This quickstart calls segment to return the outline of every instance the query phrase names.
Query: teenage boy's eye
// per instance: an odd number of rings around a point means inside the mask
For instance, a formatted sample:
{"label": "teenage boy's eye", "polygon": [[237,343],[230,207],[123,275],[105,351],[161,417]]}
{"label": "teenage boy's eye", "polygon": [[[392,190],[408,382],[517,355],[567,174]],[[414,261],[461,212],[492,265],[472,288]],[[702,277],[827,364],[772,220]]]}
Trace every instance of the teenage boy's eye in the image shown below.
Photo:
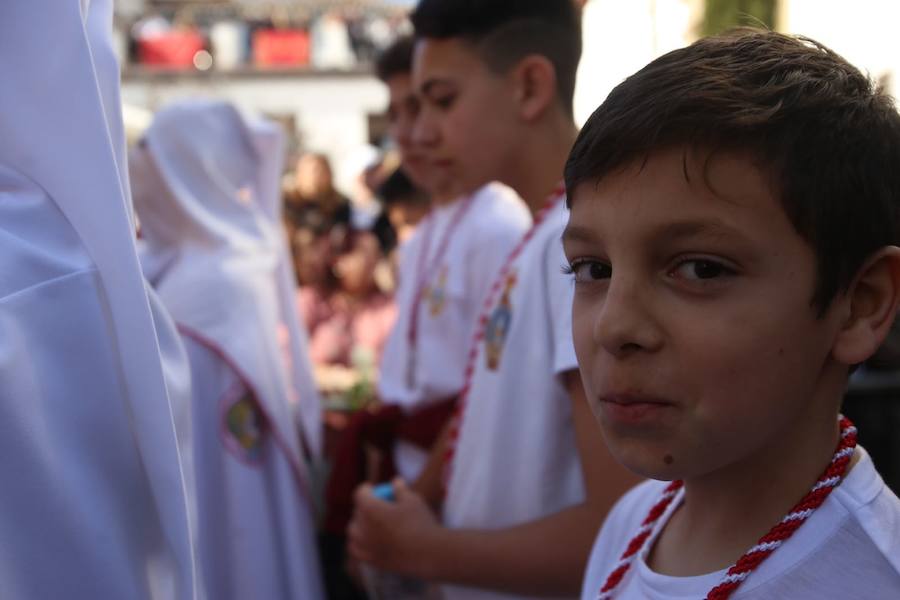
{"label": "teenage boy's eye", "polygon": [[669,274],[680,279],[691,280],[708,280],[734,274],[734,271],[728,267],[716,261],[700,259],[681,261]]}
{"label": "teenage boy's eye", "polygon": [[435,95],[430,98],[431,103],[441,109],[445,110],[451,107],[454,102],[456,98],[456,94],[443,94],[439,95]]}
{"label": "teenage boy's eye", "polygon": [[573,275],[576,283],[587,283],[601,280],[610,279],[612,270],[611,266],[597,261],[591,261],[586,260],[582,261],[575,261],[569,266],[563,268],[565,274]]}

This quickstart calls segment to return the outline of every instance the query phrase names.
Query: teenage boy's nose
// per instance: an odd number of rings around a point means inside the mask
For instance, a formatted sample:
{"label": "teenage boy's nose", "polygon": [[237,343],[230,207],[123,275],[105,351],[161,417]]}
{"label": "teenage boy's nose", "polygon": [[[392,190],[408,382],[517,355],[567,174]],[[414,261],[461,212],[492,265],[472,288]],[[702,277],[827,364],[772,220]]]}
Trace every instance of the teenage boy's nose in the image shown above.
{"label": "teenage boy's nose", "polygon": [[434,118],[432,116],[430,110],[424,107],[415,120],[411,128],[411,139],[414,144],[427,147],[435,145],[439,137],[438,128]]}
{"label": "teenage boy's nose", "polygon": [[617,358],[624,358],[634,353],[655,351],[661,344],[662,336],[643,300],[641,291],[638,286],[622,280],[617,281],[612,278],[604,300],[597,308],[593,326],[593,338],[595,343]]}

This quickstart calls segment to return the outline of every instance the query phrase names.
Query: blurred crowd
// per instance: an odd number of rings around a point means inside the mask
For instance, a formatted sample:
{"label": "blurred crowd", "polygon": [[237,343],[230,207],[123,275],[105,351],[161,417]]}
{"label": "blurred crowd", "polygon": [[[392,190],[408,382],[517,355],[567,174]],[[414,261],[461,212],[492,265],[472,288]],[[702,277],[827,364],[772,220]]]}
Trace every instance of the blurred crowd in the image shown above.
{"label": "blurred crowd", "polygon": [[415,187],[399,168],[398,158],[392,153],[383,153],[372,148],[366,160],[362,161],[349,198],[336,189],[330,160],[323,154],[311,152],[300,155],[283,179],[284,223],[300,288],[297,295],[298,309],[305,320],[310,336],[310,352],[319,385],[331,407],[358,408],[370,398],[384,344],[396,317],[393,295],[396,284],[396,252],[398,243],[406,240],[429,209],[427,194]]}

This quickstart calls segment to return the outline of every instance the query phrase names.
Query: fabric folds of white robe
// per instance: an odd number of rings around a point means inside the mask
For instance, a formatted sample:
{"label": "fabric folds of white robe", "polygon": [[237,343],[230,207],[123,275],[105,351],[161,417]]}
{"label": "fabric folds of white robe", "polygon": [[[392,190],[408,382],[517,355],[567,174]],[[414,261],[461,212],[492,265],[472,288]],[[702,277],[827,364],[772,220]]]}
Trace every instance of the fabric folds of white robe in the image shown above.
{"label": "fabric folds of white robe", "polygon": [[[142,257],[147,275],[186,338],[192,373],[195,460],[200,516],[200,553],[206,589],[215,598],[319,598],[322,592],[315,549],[309,476],[295,412],[316,411],[306,422],[320,423],[318,400],[311,376],[304,336],[289,298],[294,285],[280,220],[279,180],[283,154],[280,130],[261,122],[250,123],[230,104],[213,101],[194,101],[173,105],[160,111],[132,156],[131,171],[135,202],[142,228]],[[319,437],[306,436],[306,445],[316,449]]]}
{"label": "fabric folds of white robe", "polygon": [[54,1],[32,0],[0,3],[0,317],[0,481],[0,598],[199,598],[191,530],[193,499],[183,469],[178,432],[189,433],[189,377],[184,351],[169,320],[145,285],[137,258],[126,171],[118,88],[118,67],[109,43],[112,19],[111,0]]}

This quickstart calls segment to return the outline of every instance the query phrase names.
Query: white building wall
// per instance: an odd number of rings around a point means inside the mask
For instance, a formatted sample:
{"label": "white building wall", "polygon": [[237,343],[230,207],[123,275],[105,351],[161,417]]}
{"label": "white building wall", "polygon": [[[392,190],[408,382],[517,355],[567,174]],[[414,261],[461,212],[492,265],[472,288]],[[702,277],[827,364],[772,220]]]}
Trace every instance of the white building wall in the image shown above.
{"label": "white building wall", "polygon": [[781,0],[780,29],[787,32],[806,35],[828,46],[874,78],[889,82],[888,90],[896,99],[900,94],[900,36],[897,31],[900,24],[900,2],[895,0]]}
{"label": "white building wall", "polygon": [[153,111],[173,101],[195,97],[217,98],[233,102],[240,110],[282,116],[293,116],[297,127],[295,132],[304,149],[325,153],[331,159],[338,187],[349,192],[351,179],[357,174],[344,172],[347,159],[369,140],[368,115],[383,113],[387,104],[387,90],[376,78],[367,74],[300,74],[295,76],[284,74],[263,75],[259,74],[199,75],[187,74],[126,76],[123,81],[122,94],[125,104]]}
{"label": "white building wall", "polygon": [[666,52],[691,43],[695,39],[703,8],[703,0],[589,0],[583,10],[583,54],[578,73],[574,105],[576,123],[582,125],[616,85],[655,58]]}

